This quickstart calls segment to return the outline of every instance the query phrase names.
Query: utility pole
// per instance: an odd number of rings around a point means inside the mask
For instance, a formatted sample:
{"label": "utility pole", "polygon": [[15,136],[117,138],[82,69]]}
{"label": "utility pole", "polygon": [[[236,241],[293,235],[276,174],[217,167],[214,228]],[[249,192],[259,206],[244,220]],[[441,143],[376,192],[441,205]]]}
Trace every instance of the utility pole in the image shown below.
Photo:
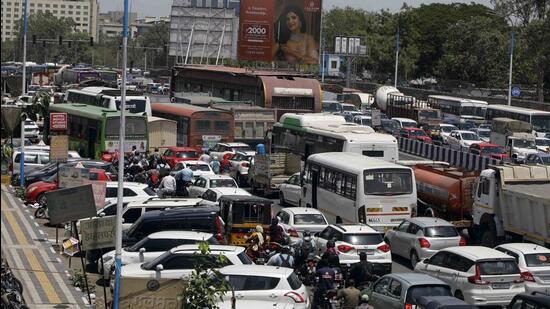
{"label": "utility pole", "polygon": [[399,41],[400,37],[399,20],[399,15],[398,17],[397,33],[396,40],[396,45],[395,64],[394,83],[394,87],[397,87],[398,72],[399,56]]}
{"label": "utility pole", "polygon": [[510,45],[510,50],[509,69],[509,76],[508,95],[508,105],[511,106],[512,88],[512,82],[513,64],[513,60],[514,40],[514,31],[511,32]]}
{"label": "utility pole", "polygon": [[[23,97],[26,93],[26,59],[27,55],[26,48],[27,35],[28,25],[27,17],[28,11],[28,0],[25,0],[24,5],[24,20],[23,43],[23,60],[22,79],[22,83],[21,94]],[[21,114],[21,143],[20,166],[20,184],[22,188],[25,188],[25,169],[24,165],[25,159],[24,161],[25,154],[24,156],[25,145],[24,141],[25,137],[25,129],[24,131],[25,118],[23,114]]]}
{"label": "utility pole", "polygon": [[120,116],[119,135],[119,158],[118,171],[119,175],[118,180],[117,205],[115,254],[115,286],[113,298],[113,309],[119,309],[120,285],[121,268],[122,232],[122,222],[123,200],[124,147],[125,137],[125,120],[126,98],[126,79],[128,32],[128,24],[129,0],[124,0],[123,34],[122,65],[121,96]]}

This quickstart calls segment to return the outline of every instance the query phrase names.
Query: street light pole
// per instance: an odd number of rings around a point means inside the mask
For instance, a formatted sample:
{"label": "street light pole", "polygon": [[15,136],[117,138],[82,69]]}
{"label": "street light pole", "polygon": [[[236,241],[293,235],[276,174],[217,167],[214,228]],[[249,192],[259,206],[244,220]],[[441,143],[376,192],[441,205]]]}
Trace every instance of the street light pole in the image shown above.
{"label": "street light pole", "polygon": [[[22,79],[22,83],[21,94],[22,96],[26,94],[26,60],[27,54],[26,47],[28,24],[27,18],[28,6],[28,0],[25,0],[24,5],[24,13],[23,47],[23,60]],[[25,117],[21,114],[21,142],[20,165],[20,184],[21,188],[25,188],[25,179],[24,174],[25,170],[24,166],[25,134],[24,126],[25,122]]]}
{"label": "street light pole", "polygon": [[121,97],[120,115],[119,138],[118,179],[117,206],[116,229],[115,258],[115,288],[113,298],[113,308],[118,309],[119,307],[120,288],[121,262],[122,238],[122,222],[123,200],[124,159],[125,125],[126,92],[126,78],[127,56],[128,32],[128,24],[129,0],[124,0],[123,36],[122,63]]}
{"label": "street light pole", "polygon": [[511,106],[512,86],[512,80],[513,64],[513,60],[514,40],[514,31],[511,32],[510,46],[510,50],[509,69],[509,76],[508,95],[508,105]]}
{"label": "street light pole", "polygon": [[398,16],[398,20],[396,42],[395,66],[394,81],[394,87],[397,87],[398,70],[399,58],[399,41],[400,37],[399,20],[399,14]]}

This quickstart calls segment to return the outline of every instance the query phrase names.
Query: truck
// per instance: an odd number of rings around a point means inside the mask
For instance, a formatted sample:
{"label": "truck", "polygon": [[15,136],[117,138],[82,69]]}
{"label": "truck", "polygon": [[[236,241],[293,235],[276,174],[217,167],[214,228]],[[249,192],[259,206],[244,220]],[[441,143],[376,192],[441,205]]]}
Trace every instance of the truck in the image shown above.
{"label": "truck", "polygon": [[526,158],[529,154],[538,152],[535,141],[535,135],[531,133],[532,131],[531,126],[529,123],[517,120],[506,118],[494,118],[492,121],[492,129],[490,135],[490,142],[505,148],[508,155],[514,163],[524,162]]}
{"label": "truck", "polygon": [[439,164],[418,164],[413,167],[416,180],[418,201],[418,205],[417,212],[419,216],[424,216],[439,217],[451,222],[457,227],[468,228],[471,224],[473,199],[472,194],[473,187],[479,176],[479,172],[461,170],[453,167],[443,166]]}
{"label": "truck", "polygon": [[301,171],[301,156],[299,155],[288,153],[272,153],[270,154],[258,154],[254,156],[248,174],[249,182],[253,192],[262,191],[265,196],[269,195],[274,192],[278,191],[281,184],[294,174]]}
{"label": "truck", "polygon": [[376,92],[376,103],[380,110],[386,113],[389,118],[397,117],[413,119],[420,125],[431,125],[439,123],[442,121],[441,111],[429,106],[427,101],[418,100],[414,97],[405,95],[396,88],[391,86],[380,86]]}
{"label": "truck", "polygon": [[473,233],[476,239],[484,246],[493,247],[499,243],[506,242],[522,242],[526,241],[536,243],[550,248],[550,166],[534,165],[506,165],[502,166],[494,166],[481,172],[480,176],[475,186],[473,209]]}

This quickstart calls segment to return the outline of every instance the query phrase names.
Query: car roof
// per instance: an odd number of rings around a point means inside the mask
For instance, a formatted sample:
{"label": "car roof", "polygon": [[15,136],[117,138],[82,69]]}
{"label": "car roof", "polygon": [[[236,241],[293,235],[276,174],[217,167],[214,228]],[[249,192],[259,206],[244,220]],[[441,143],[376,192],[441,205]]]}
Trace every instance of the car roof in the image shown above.
{"label": "car roof", "polygon": [[476,134],[475,132],[468,130],[454,130],[454,132],[457,132],[462,134],[463,133],[471,133]]}
{"label": "car roof", "polygon": [[221,145],[231,147],[250,147],[249,145],[245,143],[235,142],[232,142],[228,143],[218,143]]}
{"label": "car roof", "polygon": [[232,265],[226,266],[218,270],[225,275],[236,275],[259,276],[268,277],[285,278],[292,274],[294,270],[290,268],[284,267],[264,265],[257,265],[254,264],[250,265]]}
{"label": "car roof", "polygon": [[233,179],[233,178],[227,175],[219,174],[221,175],[213,174],[204,174],[206,175],[201,175],[200,178],[204,178],[208,180],[217,179]]}
{"label": "car roof", "polygon": [[500,147],[500,145],[494,144],[493,143],[479,142],[480,143],[475,143],[470,146],[477,145],[478,145],[482,148],[489,147]]}
{"label": "car roof", "polygon": [[508,244],[504,244],[497,246],[506,249],[516,250],[525,254],[536,253],[550,253],[550,249],[544,247],[536,244],[528,243],[506,243]]}
{"label": "car roof", "polygon": [[512,259],[514,258],[504,253],[494,249],[482,246],[461,246],[457,247],[450,247],[440,250],[454,253],[468,258],[475,261],[476,260],[504,259]]}
{"label": "car roof", "polygon": [[209,165],[208,163],[203,161],[197,160],[189,160],[187,161],[182,161],[178,162],[178,164],[193,165]]}
{"label": "car roof", "polygon": [[320,211],[314,208],[308,207],[289,207],[281,209],[283,211],[294,214],[322,214]]}
{"label": "car roof", "polygon": [[[137,182],[130,182],[124,181],[123,184],[123,188],[131,188],[144,189],[148,187],[148,185],[146,184],[141,183]],[[109,186],[110,188],[114,187],[118,187],[118,182],[116,181],[109,181],[106,183],[108,188]]]}
{"label": "car roof", "polygon": [[329,225],[343,232],[344,233],[376,233],[378,234],[381,233],[370,226],[365,224],[333,224]]}
{"label": "car roof", "polygon": [[412,119],[408,118],[398,117],[393,117],[390,119],[400,121],[413,122],[417,123],[416,122],[416,121]]}
{"label": "car roof", "polygon": [[202,240],[206,240],[214,236],[212,235],[214,234],[201,232],[193,231],[169,230],[171,231],[162,231],[153,233],[148,235],[148,239],[181,239]]}
{"label": "car roof", "polygon": [[405,128],[401,128],[401,130],[412,131],[423,131],[422,129],[414,127],[403,127]]}
{"label": "car roof", "polygon": [[159,207],[167,207],[165,208],[174,207],[179,207],[187,205],[188,206],[194,206],[203,200],[200,198],[161,198],[153,196],[145,200],[129,202],[126,207],[130,207],[135,206],[140,207],[144,206]]}
{"label": "car roof", "polygon": [[180,215],[197,214],[206,213],[215,215],[219,210],[219,206],[196,206],[194,207],[180,207],[146,212],[142,214],[139,220],[143,220],[151,218],[162,217],[174,217]]}
{"label": "car roof", "polygon": [[454,225],[447,221],[439,218],[433,217],[414,217],[406,220],[411,221],[409,222],[413,223],[422,227],[439,226],[454,226]]}
{"label": "car roof", "polygon": [[197,152],[197,149],[190,147],[180,147],[174,146],[171,146],[167,147],[167,150],[170,150],[178,152],[179,151],[193,151]]}
{"label": "car roof", "polygon": [[439,126],[442,127],[456,127],[455,125],[451,124],[444,123],[440,123]]}
{"label": "car roof", "polygon": [[423,273],[410,272],[408,273],[393,273],[385,275],[384,277],[392,277],[408,283],[410,285],[416,285],[435,284],[439,284],[448,286],[448,284],[443,281],[439,279]]}
{"label": "car roof", "polygon": [[[210,253],[219,252],[234,252],[238,254],[242,252],[246,249],[245,248],[240,246],[220,245],[209,245],[209,247],[211,251]],[[200,251],[199,244],[188,244],[184,245],[181,245],[170,249],[171,253],[184,252],[193,252]]]}

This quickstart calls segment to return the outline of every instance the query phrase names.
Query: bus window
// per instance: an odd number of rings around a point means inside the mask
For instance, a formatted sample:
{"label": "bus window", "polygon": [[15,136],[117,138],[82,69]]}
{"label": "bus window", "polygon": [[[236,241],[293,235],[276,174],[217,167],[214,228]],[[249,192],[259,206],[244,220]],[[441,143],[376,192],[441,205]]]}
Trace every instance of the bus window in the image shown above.
{"label": "bus window", "polygon": [[409,171],[386,169],[380,169],[376,170],[368,170],[364,171],[365,185],[365,194],[378,195],[390,195],[409,194],[413,191],[412,184],[412,179],[411,172]]}

